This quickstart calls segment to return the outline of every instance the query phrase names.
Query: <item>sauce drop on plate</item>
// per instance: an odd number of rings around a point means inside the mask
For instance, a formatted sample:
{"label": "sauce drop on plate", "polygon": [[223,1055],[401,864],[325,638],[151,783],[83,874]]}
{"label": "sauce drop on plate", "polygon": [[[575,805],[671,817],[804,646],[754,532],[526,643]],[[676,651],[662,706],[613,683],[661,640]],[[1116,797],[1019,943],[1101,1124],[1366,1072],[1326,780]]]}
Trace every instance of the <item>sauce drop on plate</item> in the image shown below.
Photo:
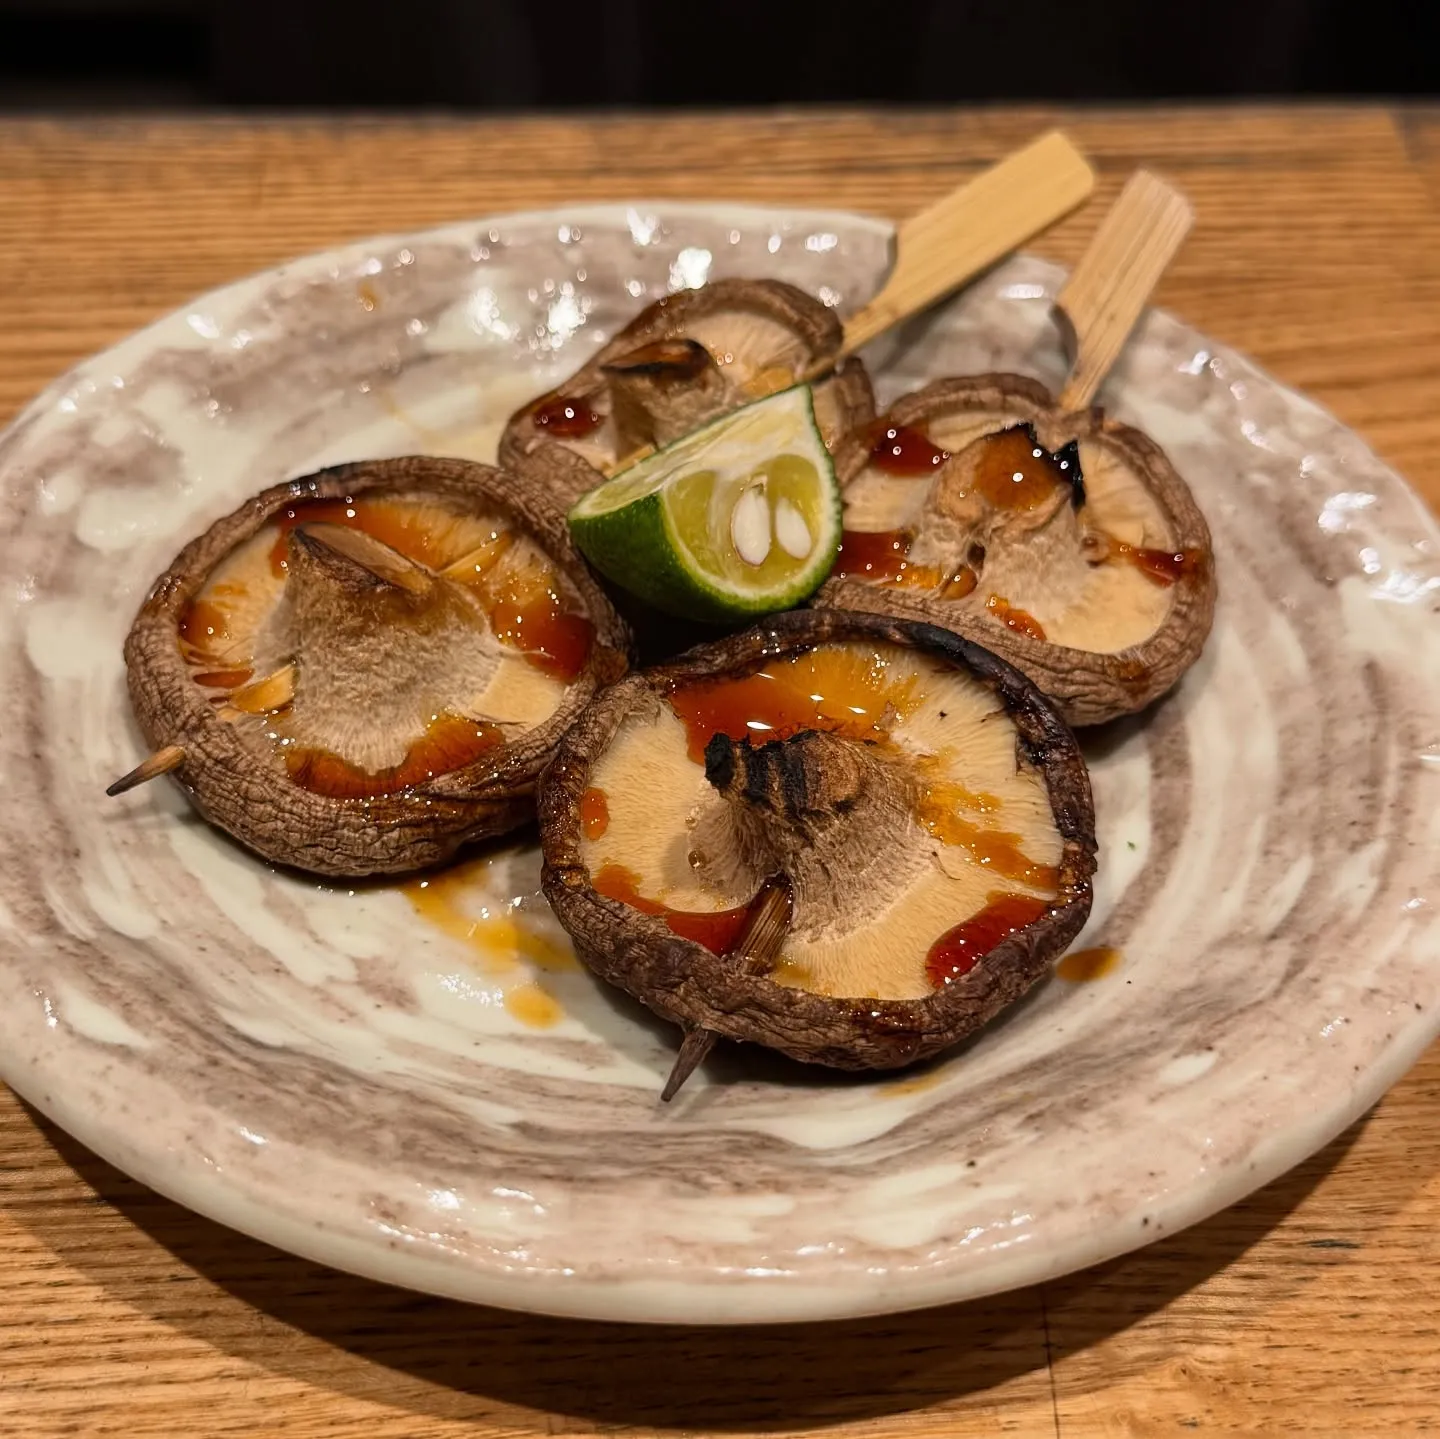
{"label": "sauce drop on plate", "polygon": [[1063,957],[1056,966],[1056,977],[1073,982],[1085,982],[1100,979],[1114,972],[1122,962],[1123,956],[1119,950],[1108,947],[1096,947],[1073,952]]}
{"label": "sauce drop on plate", "polygon": [[487,885],[485,877],[493,862],[488,858],[460,863],[443,872],[409,880],[398,886],[418,915],[434,928],[467,946],[473,953],[478,971],[491,978],[515,973],[522,959],[545,971],[574,971],[579,965],[567,941],[556,942],[530,924],[515,903],[523,896],[497,897]]}
{"label": "sauce drop on plate", "polygon": [[538,985],[531,983],[519,985],[505,992],[504,1004],[507,1011],[528,1027],[541,1029],[554,1027],[564,1016],[564,1011],[554,996]]}

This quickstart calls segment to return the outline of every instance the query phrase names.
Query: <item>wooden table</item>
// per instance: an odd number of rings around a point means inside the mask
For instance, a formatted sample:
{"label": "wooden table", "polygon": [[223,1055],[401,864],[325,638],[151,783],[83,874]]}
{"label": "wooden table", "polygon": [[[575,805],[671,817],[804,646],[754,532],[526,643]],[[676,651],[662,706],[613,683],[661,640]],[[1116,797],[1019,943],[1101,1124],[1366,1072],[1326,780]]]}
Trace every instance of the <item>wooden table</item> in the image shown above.
{"label": "wooden table", "polygon": [[[908,1439],[998,1432],[1061,1437],[1247,1432],[1357,1437],[1440,1427],[1440,1047],[1366,1118],[1311,1161],[1243,1204],[1140,1253],[1058,1282],[973,1305],[889,1319],[791,1330],[668,1331],[537,1320],[436,1301],[332,1273],[221,1229],[142,1189],[5,1095],[0,1100],[0,1435],[317,1436],[848,1434]],[[204,289],[301,252],[362,235],[513,208],[638,195],[813,202],[902,216],[1046,124],[1062,122],[1103,168],[1105,199],[1137,163],[1173,176],[1193,197],[1199,221],[1159,300],[1327,404],[1440,504],[1440,113],[1356,109],[845,114],[456,123],[6,122],[0,130],[0,422],[62,368]],[[1095,220],[1072,219],[1038,248],[1073,259]]]}

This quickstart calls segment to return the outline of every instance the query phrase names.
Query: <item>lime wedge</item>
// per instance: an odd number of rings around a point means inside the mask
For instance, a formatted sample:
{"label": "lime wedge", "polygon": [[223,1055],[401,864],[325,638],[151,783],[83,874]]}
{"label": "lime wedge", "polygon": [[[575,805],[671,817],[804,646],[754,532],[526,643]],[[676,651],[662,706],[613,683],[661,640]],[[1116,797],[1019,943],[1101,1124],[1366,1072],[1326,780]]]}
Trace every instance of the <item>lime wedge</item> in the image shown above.
{"label": "lime wedge", "polygon": [[569,512],[570,531],[582,553],[609,579],[663,611],[681,617],[722,623],[792,607],[813,593],[828,575],[839,547],[842,507],[830,456],[817,428],[809,386],[796,386],[732,412],[643,459],[584,495]]}

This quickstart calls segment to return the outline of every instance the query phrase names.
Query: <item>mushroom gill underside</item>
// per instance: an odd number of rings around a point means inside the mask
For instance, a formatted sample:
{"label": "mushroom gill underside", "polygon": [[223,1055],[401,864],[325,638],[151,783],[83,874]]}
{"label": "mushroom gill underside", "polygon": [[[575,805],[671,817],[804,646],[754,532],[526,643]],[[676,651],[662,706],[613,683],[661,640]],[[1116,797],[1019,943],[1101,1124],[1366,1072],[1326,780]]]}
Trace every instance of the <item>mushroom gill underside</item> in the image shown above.
{"label": "mushroom gill underside", "polygon": [[[966,618],[980,619],[1067,648],[1110,654],[1145,641],[1164,623],[1175,564],[1163,569],[1168,551],[1160,511],[1099,447],[1070,442],[1055,453],[1046,450],[1030,424],[997,414],[992,429],[949,451],[923,486],[875,465],[852,481],[846,495],[849,556],[842,554],[838,573],[920,592],[936,592]],[[865,557],[863,534],[884,534],[890,543],[879,564]],[[1152,568],[1117,562],[1136,554],[1145,556]]]}
{"label": "mushroom gill underside", "polygon": [[[182,622],[185,661],[261,764],[280,765],[295,785],[337,798],[370,798],[438,780],[550,718],[560,704],[565,680],[586,648],[588,623],[578,614],[566,622],[551,568],[531,545],[495,519],[473,524],[474,547],[433,569],[363,529],[320,517],[306,522],[303,509],[282,535],[264,530],[218,567]],[[504,615],[528,609],[572,630],[573,642],[526,654],[501,639],[510,638]],[[422,507],[408,502],[362,501],[350,507],[363,524],[394,512],[418,520]],[[196,644],[196,609],[207,613],[206,633]],[[244,673],[252,677],[237,688],[228,682]]]}

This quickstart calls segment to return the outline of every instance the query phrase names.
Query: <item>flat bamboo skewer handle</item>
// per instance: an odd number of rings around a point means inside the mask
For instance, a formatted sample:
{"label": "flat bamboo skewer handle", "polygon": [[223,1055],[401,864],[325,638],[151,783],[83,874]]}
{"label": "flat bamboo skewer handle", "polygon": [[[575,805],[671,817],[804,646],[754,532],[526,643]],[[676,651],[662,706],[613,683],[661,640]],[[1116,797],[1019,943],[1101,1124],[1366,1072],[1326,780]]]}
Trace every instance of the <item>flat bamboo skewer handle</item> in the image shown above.
{"label": "flat bamboo skewer handle", "polygon": [[[841,350],[781,384],[780,388],[817,381],[831,372],[838,360],[941,299],[1081,204],[1093,190],[1096,176],[1087,161],[1060,131],[1041,136],[899,225],[895,235],[895,265],[881,290],[845,324]],[[617,460],[606,471],[614,476],[655,452],[649,445]]]}
{"label": "flat bamboo skewer handle", "polygon": [[896,264],[880,292],[845,324],[842,354],[850,354],[880,334],[930,306],[1080,205],[1093,191],[1095,176],[1089,164],[1060,131],[1049,132],[902,223],[896,233]]}
{"label": "flat bamboo skewer handle", "polygon": [[1131,177],[1058,296],[1054,306],[1071,358],[1071,372],[1059,398],[1062,409],[1077,410],[1089,406],[1138,320],[1158,280],[1182,244],[1192,224],[1194,215],[1185,196],[1152,173],[1140,170]]}

